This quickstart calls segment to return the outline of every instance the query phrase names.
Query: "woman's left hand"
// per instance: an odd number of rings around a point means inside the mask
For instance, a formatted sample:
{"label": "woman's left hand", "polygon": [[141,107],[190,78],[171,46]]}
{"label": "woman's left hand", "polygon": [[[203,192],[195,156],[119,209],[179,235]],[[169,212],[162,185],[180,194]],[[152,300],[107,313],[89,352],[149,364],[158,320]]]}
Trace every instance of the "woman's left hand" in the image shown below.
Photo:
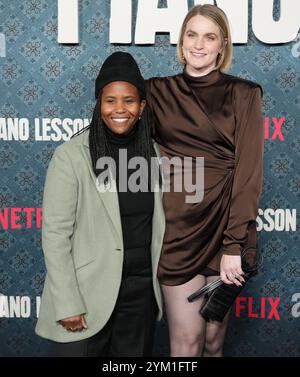
{"label": "woman's left hand", "polygon": [[68,331],[73,331],[71,332],[77,331],[81,331],[88,328],[85,318],[83,314],[75,316],[74,316],[63,319],[57,322],[59,323]]}
{"label": "woman's left hand", "polygon": [[234,284],[238,286],[242,286],[242,283],[245,282],[245,281],[243,277],[244,273],[241,266],[241,256],[237,255],[223,255],[221,260],[220,269],[220,273],[221,279],[224,283],[229,284]]}

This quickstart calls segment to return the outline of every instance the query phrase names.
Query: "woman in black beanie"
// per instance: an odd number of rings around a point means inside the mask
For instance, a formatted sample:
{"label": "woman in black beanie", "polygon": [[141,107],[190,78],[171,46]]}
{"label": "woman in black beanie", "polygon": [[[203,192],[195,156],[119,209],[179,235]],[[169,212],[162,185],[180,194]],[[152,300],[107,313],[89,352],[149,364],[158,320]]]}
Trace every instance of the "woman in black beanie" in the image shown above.
{"label": "woman in black beanie", "polygon": [[[44,192],[42,237],[47,273],[36,330],[37,334],[52,341],[52,356],[151,356],[152,352],[155,321],[161,318],[162,310],[161,292],[156,275],[164,231],[164,221],[159,180],[155,183],[160,189],[153,193],[150,169],[136,179],[139,169],[130,166],[136,157],[142,158],[143,166],[157,169],[158,163],[153,143],[149,134],[148,110],[146,109],[144,80],[133,57],[129,53],[118,52],[113,54],[104,62],[96,81],[96,104],[91,124],[71,140],[57,148],[48,169]],[[128,177],[128,185],[124,188],[124,177]],[[134,190],[129,183],[135,180]],[[102,180],[103,174],[108,172],[106,178]]]}

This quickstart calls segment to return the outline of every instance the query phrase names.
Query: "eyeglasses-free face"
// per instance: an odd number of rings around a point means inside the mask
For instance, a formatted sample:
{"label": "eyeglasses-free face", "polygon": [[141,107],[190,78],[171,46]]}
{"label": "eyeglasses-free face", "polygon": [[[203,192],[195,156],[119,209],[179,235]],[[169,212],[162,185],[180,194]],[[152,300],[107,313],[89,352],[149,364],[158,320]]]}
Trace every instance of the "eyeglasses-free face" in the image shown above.
{"label": "eyeglasses-free face", "polygon": [[201,15],[198,15],[191,18],[187,24],[186,29],[184,33],[182,50],[186,63],[186,72],[192,76],[201,76],[207,74],[214,69],[216,65],[218,54],[222,52],[222,38],[220,29],[213,21]]}
{"label": "eyeglasses-free face", "polygon": [[122,81],[118,81],[107,84],[102,90],[101,103],[101,115],[104,122],[109,129],[113,132],[120,135],[126,135],[131,131],[141,115],[145,106],[146,102],[140,100],[140,96],[137,88],[133,84]]}

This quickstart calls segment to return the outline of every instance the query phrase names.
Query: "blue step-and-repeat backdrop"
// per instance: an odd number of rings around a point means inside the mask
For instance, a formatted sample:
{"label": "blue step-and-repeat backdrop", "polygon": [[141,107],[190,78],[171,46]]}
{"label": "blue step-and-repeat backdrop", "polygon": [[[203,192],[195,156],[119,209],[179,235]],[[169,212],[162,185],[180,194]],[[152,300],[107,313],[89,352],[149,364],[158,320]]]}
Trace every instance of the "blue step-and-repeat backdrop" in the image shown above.
{"label": "blue step-and-repeat backdrop", "polygon": [[[175,45],[170,43],[169,33],[156,33],[155,44],[110,43],[110,19],[112,0],[79,0],[79,32],[80,40],[78,44],[58,44],[58,0],[0,0],[0,253],[0,356],[43,356],[47,354],[49,343],[34,334],[45,273],[45,268],[41,246],[42,197],[45,174],[54,149],[89,122],[94,106],[94,80],[104,59],[115,50],[128,51],[134,55],[145,77],[171,75],[183,70],[175,56]],[[234,306],[225,347],[225,356],[300,356],[300,265],[298,216],[300,191],[300,138],[299,133],[300,89],[300,33],[288,43],[268,44],[260,41],[253,31],[251,17],[254,0],[249,2],[248,39],[246,43],[235,44],[233,65],[228,73],[259,82],[264,88],[265,146],[264,186],[257,223],[259,243],[263,258],[263,265],[259,273],[243,291]],[[157,327],[155,349],[155,356],[167,356],[169,351],[167,325],[164,319]],[[279,20],[286,0],[273,0],[273,20]],[[138,1],[131,1],[132,9],[131,28],[135,30]],[[168,1],[157,1],[157,7],[168,7]],[[144,27],[152,20],[145,18]],[[186,1],[190,7],[194,1]]]}

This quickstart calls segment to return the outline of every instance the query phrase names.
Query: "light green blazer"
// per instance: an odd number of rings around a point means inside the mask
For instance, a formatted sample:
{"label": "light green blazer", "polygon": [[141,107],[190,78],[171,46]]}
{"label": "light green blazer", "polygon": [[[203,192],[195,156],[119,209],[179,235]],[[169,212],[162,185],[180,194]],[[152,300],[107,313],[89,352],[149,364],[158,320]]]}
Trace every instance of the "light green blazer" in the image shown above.
{"label": "light green blazer", "polygon": [[[48,168],[44,191],[43,206],[42,245],[47,269],[47,273],[41,301],[39,316],[35,332],[42,337],[60,342],[77,341],[91,336],[99,331],[107,322],[115,306],[121,282],[124,248],[123,243],[121,223],[117,192],[98,192],[96,185],[96,178],[93,172],[91,163],[88,138],[89,130],[57,147]],[[154,207],[151,252],[152,256],[153,284],[155,295],[159,309],[158,320],[162,317],[162,296],[157,277],[157,271],[162,245],[165,227],[165,220],[162,203],[162,191],[154,192]],[[81,332],[68,332],[56,321],[85,312],[88,329]],[[157,145],[153,146],[158,154]]]}

